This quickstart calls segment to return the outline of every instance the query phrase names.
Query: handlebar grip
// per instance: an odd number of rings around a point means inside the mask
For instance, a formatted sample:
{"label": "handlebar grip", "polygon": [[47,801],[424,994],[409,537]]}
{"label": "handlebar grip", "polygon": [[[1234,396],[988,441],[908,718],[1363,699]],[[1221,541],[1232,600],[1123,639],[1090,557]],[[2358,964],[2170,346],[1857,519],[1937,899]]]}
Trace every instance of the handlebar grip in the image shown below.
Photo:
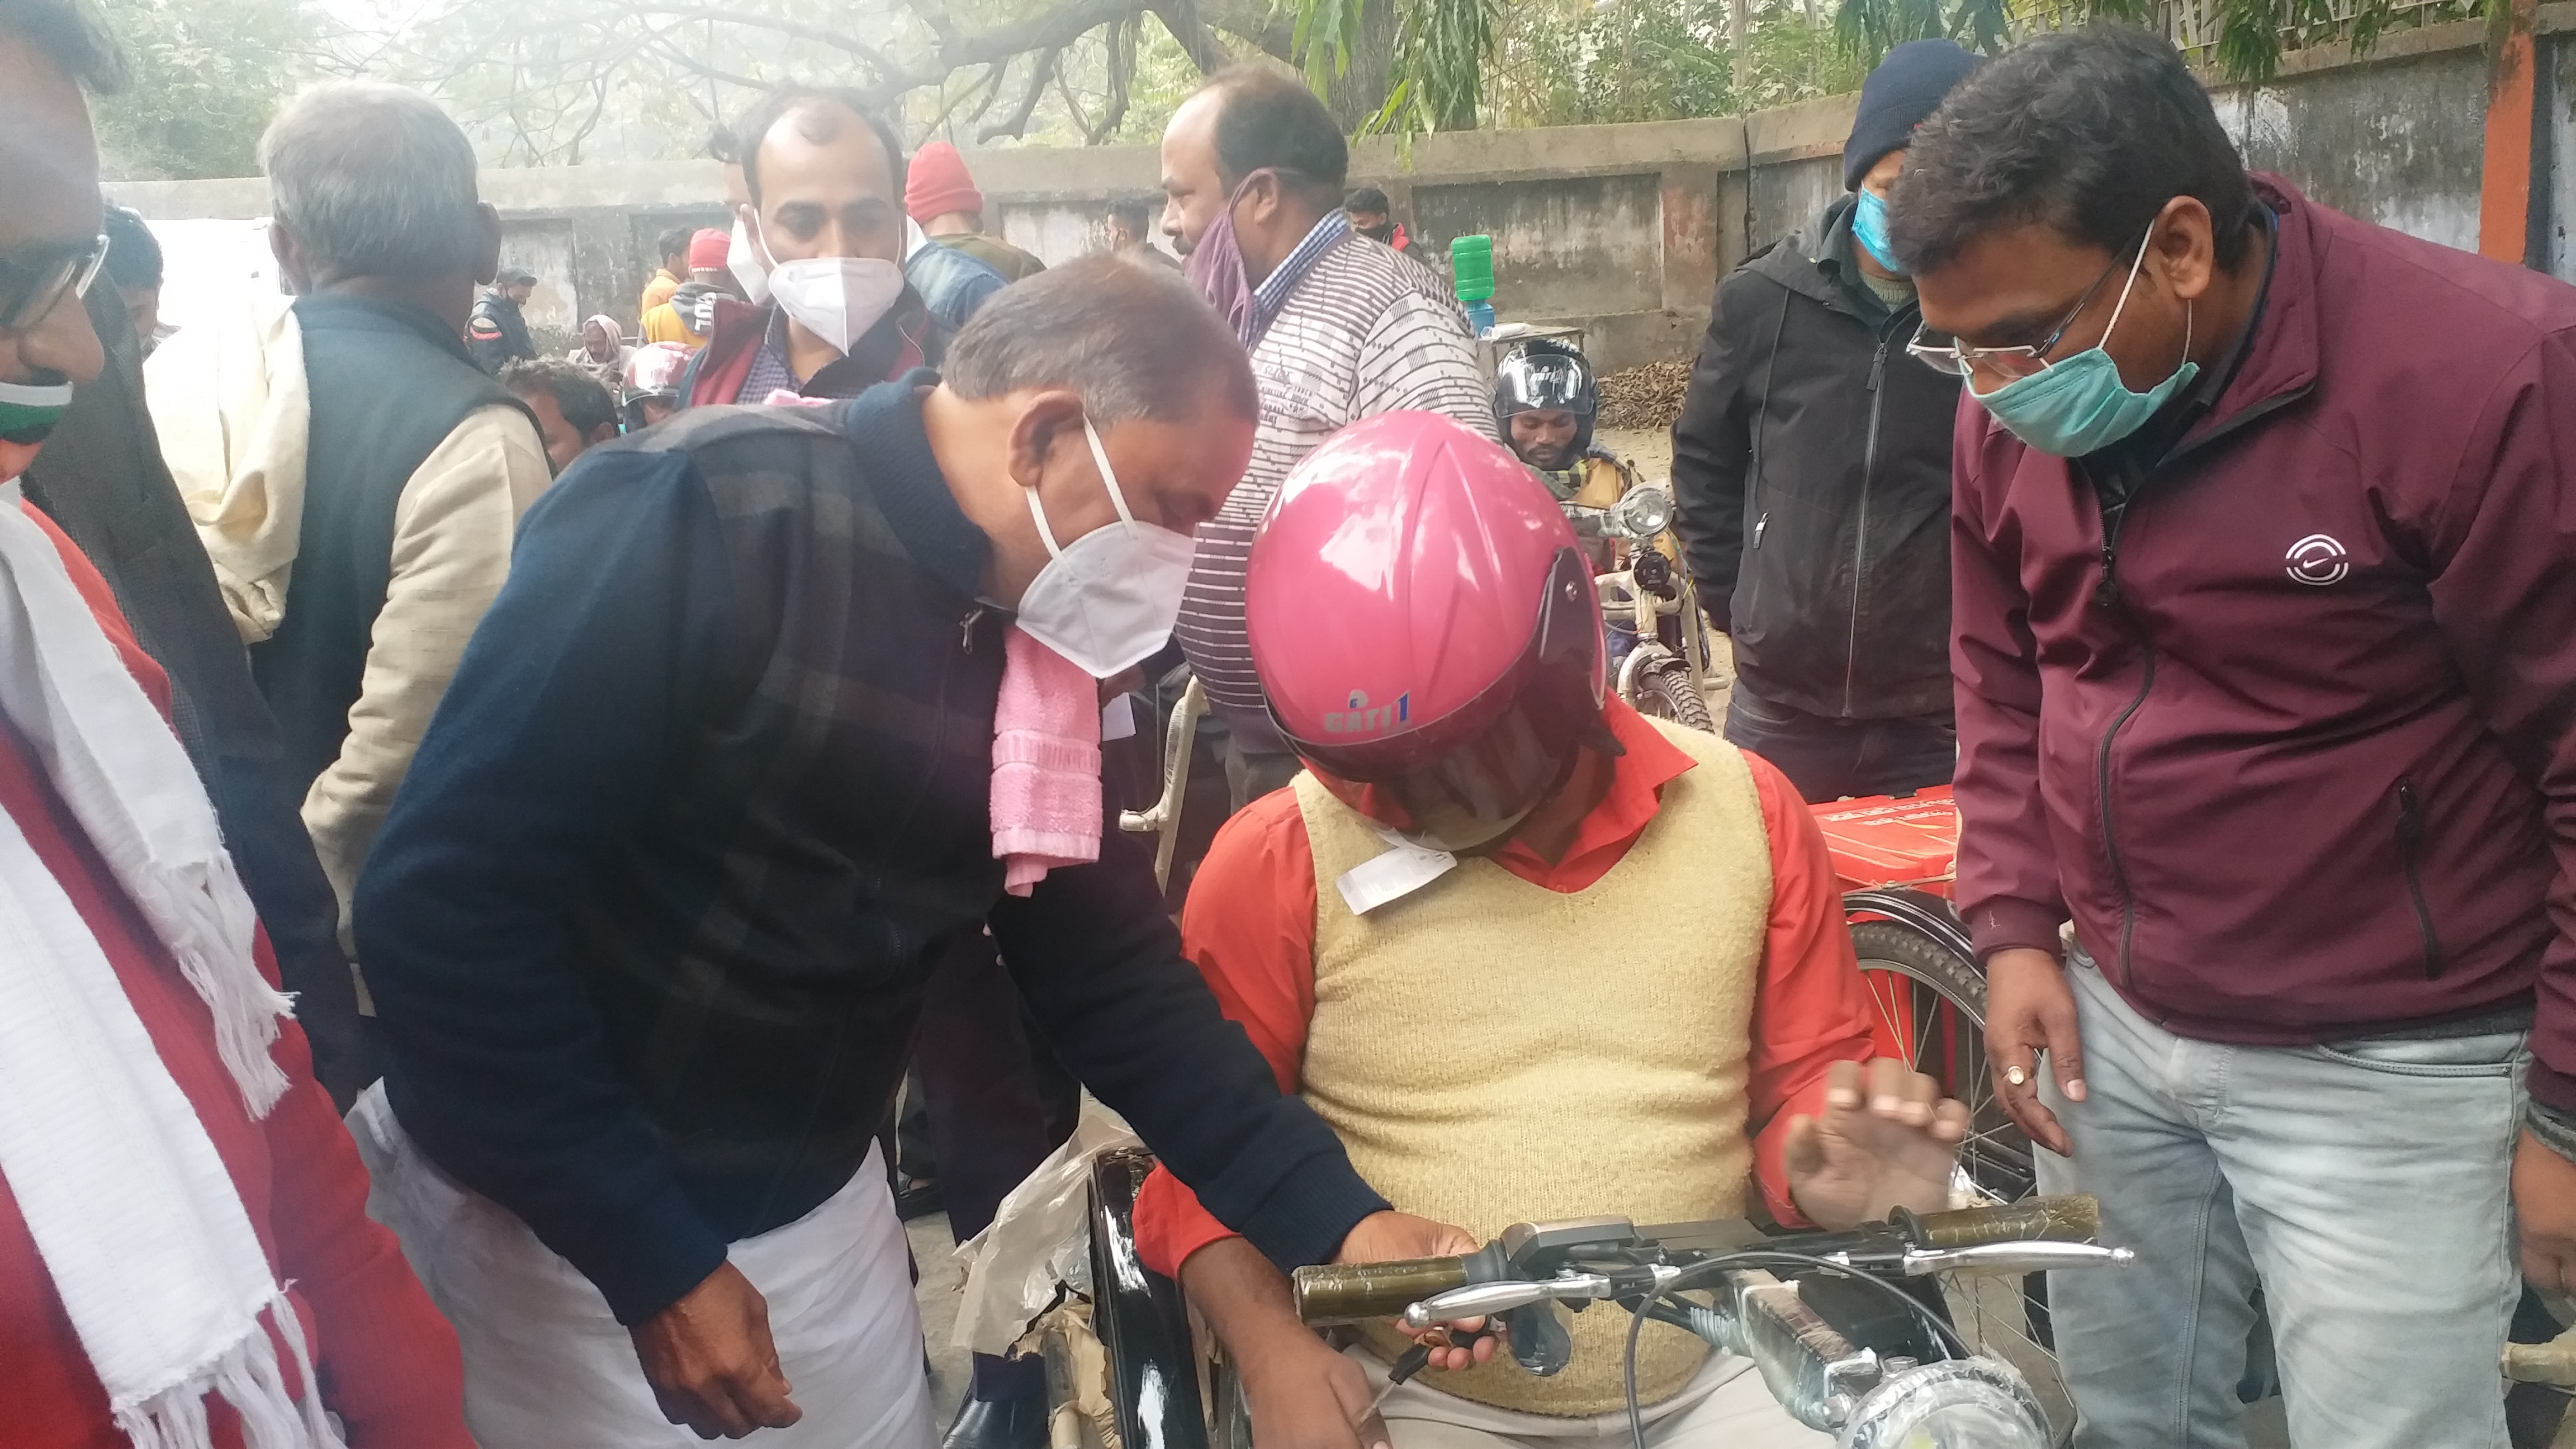
{"label": "handlebar grip", "polygon": [[1447,1257],[1354,1264],[1298,1267],[1291,1278],[1295,1305],[1300,1320],[1317,1327],[1397,1318],[1412,1304],[1469,1282],[1466,1258]]}
{"label": "handlebar grip", "polygon": [[1965,1209],[1919,1215],[1917,1222],[1921,1247],[1944,1250],[2026,1241],[2097,1242],[2101,1225],[2098,1200],[2087,1194],[2069,1194],[2032,1198],[2002,1206]]}
{"label": "handlebar grip", "polygon": [[2576,1393],[2576,1331],[2571,1331],[2546,1344],[2507,1344],[2503,1360],[2505,1376],[2515,1382],[2543,1384]]}

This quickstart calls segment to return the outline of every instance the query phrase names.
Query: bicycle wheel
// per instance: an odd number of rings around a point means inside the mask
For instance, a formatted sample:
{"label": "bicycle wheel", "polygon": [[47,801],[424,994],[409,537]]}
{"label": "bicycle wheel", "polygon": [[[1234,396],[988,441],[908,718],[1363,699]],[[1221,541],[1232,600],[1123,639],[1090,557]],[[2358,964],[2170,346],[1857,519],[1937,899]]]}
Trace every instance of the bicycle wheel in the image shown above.
{"label": "bicycle wheel", "polygon": [[1635,697],[1631,702],[1640,712],[1704,732],[1715,733],[1717,728],[1706,702],[1691,681],[1686,664],[1677,657],[1668,657],[1650,662],[1636,673]]}
{"label": "bicycle wheel", "polygon": [[[1978,967],[1914,929],[1894,921],[1864,921],[1851,926],[1856,953],[1879,1022],[1913,1069],[1927,1073],[1970,1110],[1970,1133],[1961,1146],[1960,1169],[1978,1196],[1997,1202],[2015,1201],[2036,1194],[2032,1146],[1999,1105],[1984,1050],[1985,982]],[[2017,1279],[1944,1275],[1941,1286],[1961,1335],[1973,1350],[2011,1362],[2029,1381],[2048,1412],[2060,1443],[2073,1433],[2073,1408],[2057,1368],[2047,1313],[2044,1273]]]}

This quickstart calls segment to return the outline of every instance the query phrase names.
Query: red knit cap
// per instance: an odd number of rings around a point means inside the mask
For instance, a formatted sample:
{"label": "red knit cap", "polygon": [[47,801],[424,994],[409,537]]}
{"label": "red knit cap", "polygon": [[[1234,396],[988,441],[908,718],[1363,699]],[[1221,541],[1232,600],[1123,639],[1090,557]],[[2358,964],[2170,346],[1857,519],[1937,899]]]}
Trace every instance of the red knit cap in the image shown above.
{"label": "red knit cap", "polygon": [[915,222],[924,223],[950,212],[983,212],[985,203],[955,146],[941,139],[925,144],[909,161],[904,208]]}
{"label": "red knit cap", "polygon": [[728,233],[714,229],[700,229],[693,234],[688,249],[688,265],[693,270],[723,270],[726,265],[730,239]]}

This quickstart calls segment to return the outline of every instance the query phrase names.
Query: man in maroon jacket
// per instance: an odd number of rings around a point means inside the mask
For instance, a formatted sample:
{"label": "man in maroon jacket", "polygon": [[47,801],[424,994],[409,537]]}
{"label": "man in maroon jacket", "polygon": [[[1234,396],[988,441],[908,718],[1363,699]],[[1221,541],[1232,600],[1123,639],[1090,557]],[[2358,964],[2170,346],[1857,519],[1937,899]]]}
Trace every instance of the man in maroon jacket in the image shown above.
{"label": "man in maroon jacket", "polygon": [[2576,1278],[2576,502],[2576,289],[2334,214],[2271,176],[2248,176],[2200,87],[2162,39],[2093,29],[2039,38],[1989,63],[1920,128],[1893,202],[1893,245],[1921,287],[1920,359],[1968,377],[1955,439],[1954,660],[1961,745],[1959,899],[1990,973],[1989,1054],[2008,1107],[2041,1144],[2043,1185],[2101,1196],[2107,1237],[2139,1249],[2136,1273],[2055,1284],[2056,1339],[2091,1449],[2241,1445],[2237,1396],[2258,1285],[2273,1317],[2294,1442],[2363,1449],[2504,1445],[2496,1359],[2524,1270],[2548,1288]]}

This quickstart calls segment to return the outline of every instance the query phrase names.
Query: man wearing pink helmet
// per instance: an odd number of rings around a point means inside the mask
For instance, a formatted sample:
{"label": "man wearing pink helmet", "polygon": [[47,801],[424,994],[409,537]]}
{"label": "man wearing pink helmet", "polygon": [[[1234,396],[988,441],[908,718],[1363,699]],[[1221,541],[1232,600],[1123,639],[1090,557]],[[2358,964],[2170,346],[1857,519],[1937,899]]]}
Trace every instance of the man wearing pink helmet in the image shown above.
{"label": "man wearing pink helmet", "polygon": [[[1307,767],[1294,783],[1235,816],[1212,845],[1184,915],[1185,946],[1228,1012],[1398,1207],[1489,1239],[1510,1222],[1624,1213],[1641,1222],[1737,1217],[1754,1187],[1779,1220],[1841,1228],[1905,1207],[1941,1208],[1966,1113],[1924,1077],[1874,1055],[1869,1009],[1821,835],[1779,771],[1717,738],[1645,718],[1607,693],[1593,574],[1547,488],[1496,444],[1433,414],[1393,413],[1353,424],[1291,472],[1251,551],[1246,596],[1250,649],[1275,722]],[[1159,1172],[1138,1202],[1139,1245],[1147,1264],[1178,1275],[1241,1366],[1261,1442],[1418,1448],[1625,1439],[1620,1314],[1576,1318],[1572,1363],[1550,1379],[1444,1348],[1438,1386],[1410,1381],[1384,1400],[1384,1423],[1361,1422],[1402,1339],[1374,1329],[1345,1357],[1299,1326],[1280,1275]],[[1638,1379],[1650,1444],[1751,1449],[1824,1443],[1776,1404],[1748,1365],[1681,1334],[1646,1334]],[[1692,929],[1652,930],[1677,898],[1694,902]],[[1551,1011],[1575,989],[1579,1010]]]}

